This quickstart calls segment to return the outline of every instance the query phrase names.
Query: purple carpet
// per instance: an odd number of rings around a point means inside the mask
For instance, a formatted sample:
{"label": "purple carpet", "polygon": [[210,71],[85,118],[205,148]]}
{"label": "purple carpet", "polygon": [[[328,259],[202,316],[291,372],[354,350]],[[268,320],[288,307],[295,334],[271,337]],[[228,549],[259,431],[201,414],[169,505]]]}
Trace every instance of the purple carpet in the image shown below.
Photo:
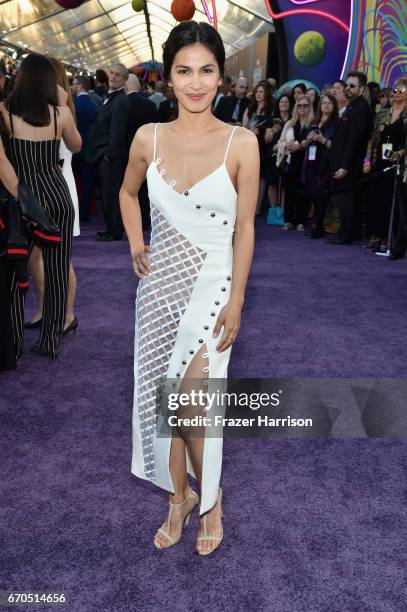
{"label": "purple carpet", "polygon": [[[130,475],[134,305],[136,281],[131,269],[127,242],[95,243],[95,224],[74,242],[74,262],[78,276],[78,333],[64,339],[58,359],[53,362],[27,352],[20,361],[17,372],[1,376],[1,557],[0,590],[66,592],[69,611],[170,611],[179,612],[211,611],[245,612],[249,610],[279,612],[398,612],[406,609],[407,526],[407,442],[389,439],[307,440],[225,439],[223,480],[225,540],[214,556],[206,559],[193,554],[197,523],[196,513],[179,545],[168,551],[157,551],[152,544],[153,534],[166,516],[166,493]],[[390,262],[356,246],[329,246],[320,241],[266,227],[262,218],[257,224],[256,256],[248,287],[241,332],[232,353],[229,374],[233,377],[406,377],[407,368],[407,261]],[[26,348],[34,342],[37,332],[27,332]],[[59,608],[30,605],[29,610],[54,610]],[[33,308],[34,291],[29,292],[29,314]]]}

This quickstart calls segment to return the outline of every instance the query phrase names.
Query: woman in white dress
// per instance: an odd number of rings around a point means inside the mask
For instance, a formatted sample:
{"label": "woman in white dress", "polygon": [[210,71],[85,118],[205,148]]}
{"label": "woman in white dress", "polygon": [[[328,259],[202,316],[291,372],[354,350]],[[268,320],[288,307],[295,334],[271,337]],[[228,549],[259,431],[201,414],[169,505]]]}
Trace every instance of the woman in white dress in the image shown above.
{"label": "woman in white dress", "polygon": [[[34,315],[31,321],[25,324],[26,328],[40,328],[42,317],[44,290],[44,269],[41,250],[39,246],[34,246],[30,255],[29,264],[29,268],[33,278],[36,289],[37,303],[37,311]],[[79,204],[76,184],[72,169],[72,155],[61,138],[60,150],[59,154],[62,165],[62,173],[67,183],[74,208],[75,214],[74,219],[73,236],[80,236],[79,213]],[[54,58],[48,57],[53,65],[57,76],[59,102],[61,106],[67,106],[75,118],[75,110],[71,91],[63,63]],[[78,319],[74,313],[74,307],[76,295],[77,281],[75,271],[71,261],[69,273],[69,289],[64,330],[64,335],[72,331],[75,332],[78,325]]]}
{"label": "woman in white dress", "polygon": [[[174,121],[164,124],[148,124],[140,128],[135,135],[120,197],[123,219],[129,241],[134,270],[140,279],[137,291],[134,376],[135,384],[133,419],[133,451],[132,472],[169,491],[170,512],[153,540],[156,548],[167,548],[179,542],[182,530],[199,499],[188,483],[187,473],[197,478],[200,486],[200,516],[196,549],[200,555],[213,553],[223,537],[220,482],[222,458],[222,437],[201,436],[195,439],[187,436],[161,437],[156,433],[158,388],[164,380],[178,381],[177,391],[185,390],[190,383],[203,389],[215,379],[226,379],[231,347],[240,326],[240,316],[254,247],[254,218],[259,182],[259,154],[256,136],[247,129],[228,125],[215,118],[211,111],[211,105],[223,78],[225,55],[223,44],[218,32],[211,25],[190,21],[181,23],[172,30],[164,48],[164,75],[178,100],[179,114]],[[146,176],[151,208],[152,231],[150,245],[144,245],[138,192]]]}

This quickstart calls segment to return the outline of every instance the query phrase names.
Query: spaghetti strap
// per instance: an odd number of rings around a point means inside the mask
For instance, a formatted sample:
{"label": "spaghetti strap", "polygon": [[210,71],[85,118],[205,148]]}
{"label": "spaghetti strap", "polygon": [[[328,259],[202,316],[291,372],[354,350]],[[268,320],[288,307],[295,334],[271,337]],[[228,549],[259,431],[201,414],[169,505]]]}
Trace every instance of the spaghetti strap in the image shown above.
{"label": "spaghetti strap", "polygon": [[14,137],[14,129],[12,113],[9,110],[9,116],[11,132]]}
{"label": "spaghetti strap", "polygon": [[153,162],[157,161],[156,160],[156,144],[157,128],[159,124],[160,123],[156,123],[155,125],[154,132],[154,143],[153,158]]}
{"label": "spaghetti strap", "polygon": [[53,110],[54,108],[54,124],[55,136],[55,140],[57,140],[57,123],[56,112],[56,108],[54,105]]}
{"label": "spaghetti strap", "polygon": [[224,159],[223,164],[227,163],[226,162],[227,157],[231,142],[233,135],[235,131],[238,126],[234,126],[231,133],[226,150]]}

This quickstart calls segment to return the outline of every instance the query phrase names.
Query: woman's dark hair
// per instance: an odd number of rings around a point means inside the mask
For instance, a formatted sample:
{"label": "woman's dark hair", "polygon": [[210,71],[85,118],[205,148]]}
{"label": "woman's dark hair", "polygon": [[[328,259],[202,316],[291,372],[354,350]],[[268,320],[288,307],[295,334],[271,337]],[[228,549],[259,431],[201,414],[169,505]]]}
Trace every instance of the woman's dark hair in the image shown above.
{"label": "woman's dark hair", "polygon": [[332,83],[332,86],[338,83],[339,84],[341,85],[344,90],[346,87],[346,83],[345,81],[341,79],[338,79],[336,80]]}
{"label": "woman's dark hair", "polygon": [[33,126],[42,127],[46,126],[50,124],[50,118],[49,105],[56,107],[58,106],[57,84],[56,75],[53,65],[47,57],[43,55],[33,53],[27,56],[21,63],[17,76],[14,88],[6,100],[5,105],[9,112],[20,117],[26,122]]}
{"label": "woman's dark hair", "polygon": [[95,73],[95,77],[99,84],[108,86],[109,81],[108,80],[108,76],[106,72],[102,69],[97,69]]}
{"label": "woman's dark hair", "polygon": [[310,91],[314,91],[315,93],[315,98],[313,103],[314,113],[316,114],[318,110],[320,98],[320,96],[318,92],[315,87],[311,87],[307,89],[306,94]]}
{"label": "woman's dark hair", "polygon": [[252,94],[248,107],[248,116],[250,117],[256,112],[257,108],[256,93],[259,88],[263,88],[265,93],[264,99],[264,103],[262,113],[268,116],[272,114],[274,109],[274,101],[272,97],[271,90],[270,86],[267,81],[259,81],[254,88]]}
{"label": "woman's dark hair", "polygon": [[3,144],[4,148],[6,148],[8,140],[9,134],[8,130],[3,117],[2,113],[0,111],[0,138]]}
{"label": "woman's dark hair", "polygon": [[336,98],[331,94],[323,94],[320,99],[316,116],[316,123],[319,124],[322,118],[322,103],[324,98],[328,98],[333,105],[333,110],[331,115],[325,123],[320,127],[325,127],[331,123],[339,119],[339,115],[338,104]]}
{"label": "woman's dark hair", "polygon": [[282,94],[278,99],[277,101],[275,113],[275,117],[277,118],[281,118],[280,111],[280,105],[279,107],[280,101],[284,98],[286,98],[288,100],[289,104],[289,117],[291,117],[291,113],[292,107],[291,97],[287,94]]}
{"label": "woman's dark hair", "polygon": [[223,42],[219,34],[215,28],[207,23],[203,22],[189,21],[185,21],[180,23],[172,29],[166,41],[163,45],[163,61],[164,67],[163,72],[165,80],[169,81],[171,68],[176,54],[179,50],[187,46],[198,42],[205,46],[214,54],[219,68],[220,76],[223,78],[224,73],[225,53]]}
{"label": "woman's dark hair", "polygon": [[293,107],[295,103],[294,93],[295,89],[299,88],[302,92],[302,94],[305,94],[307,90],[307,88],[305,84],[301,82],[298,83],[297,83],[292,87],[291,98],[291,103]]}

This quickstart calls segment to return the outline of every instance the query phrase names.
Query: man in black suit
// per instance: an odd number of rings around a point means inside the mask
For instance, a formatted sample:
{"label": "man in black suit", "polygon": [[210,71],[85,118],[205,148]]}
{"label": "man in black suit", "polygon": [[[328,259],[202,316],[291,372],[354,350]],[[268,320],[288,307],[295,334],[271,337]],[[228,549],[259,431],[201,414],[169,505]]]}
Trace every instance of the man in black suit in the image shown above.
{"label": "man in black suit", "polygon": [[[125,86],[127,97],[120,102],[123,109],[123,121],[127,123],[127,148],[126,165],[131,144],[137,130],[143,125],[149,123],[156,123],[159,119],[158,112],[155,104],[139,93],[140,89],[140,85],[138,77],[134,74],[130,74]],[[146,181],[144,181],[138,193],[138,197],[141,210],[143,230],[149,230],[151,225],[150,216],[150,208]]]}
{"label": "man in black suit", "polygon": [[74,77],[71,87],[74,99],[77,127],[82,139],[82,150],[73,156],[72,164],[75,174],[79,176],[80,191],[79,198],[79,210],[81,222],[87,222],[90,218],[90,208],[93,191],[93,167],[84,160],[84,151],[86,147],[89,129],[98,108],[89,95],[90,85],[90,78],[84,75],[78,75]]}
{"label": "man in black suit", "polygon": [[[156,123],[159,119],[158,112],[155,104],[140,94],[140,85],[138,77],[134,74],[130,74],[125,86],[125,91],[128,97],[120,102],[123,106],[123,110],[127,115],[127,144],[129,150],[136,131],[143,125],[150,123]],[[127,107],[126,111],[124,106]]]}
{"label": "man in black suit", "polygon": [[123,226],[120,212],[119,193],[123,179],[127,158],[127,121],[123,120],[122,109],[125,96],[124,86],[128,78],[128,70],[121,64],[115,64],[108,70],[109,89],[97,111],[89,130],[85,153],[87,163],[97,164],[101,193],[106,231],[98,233],[97,240],[110,241],[123,239]]}
{"label": "man in black suit", "polygon": [[247,78],[240,77],[236,83],[235,88],[235,95],[231,96],[224,95],[226,96],[221,97],[214,112],[215,116],[222,121],[228,123],[241,125],[244,112],[249,104],[249,100],[247,96],[248,88]]}
{"label": "man in black suit", "polygon": [[[367,81],[366,74],[359,72],[351,72],[347,75],[345,93],[348,103],[339,121],[338,128],[333,136],[330,154],[330,168],[333,175],[332,187],[349,188],[362,178],[363,164],[368,142],[372,128],[372,114],[369,103],[363,95]],[[346,191],[332,194],[331,202],[339,207],[341,227],[339,233],[334,239],[330,240],[330,244],[351,244],[358,230],[355,226],[355,222],[359,207],[360,193],[360,188],[356,187]]]}
{"label": "man in black suit", "polygon": [[159,111],[159,121],[162,123],[169,122],[176,107],[177,101],[173,91],[172,87],[168,86],[165,92],[166,100],[160,103],[158,113]]}

